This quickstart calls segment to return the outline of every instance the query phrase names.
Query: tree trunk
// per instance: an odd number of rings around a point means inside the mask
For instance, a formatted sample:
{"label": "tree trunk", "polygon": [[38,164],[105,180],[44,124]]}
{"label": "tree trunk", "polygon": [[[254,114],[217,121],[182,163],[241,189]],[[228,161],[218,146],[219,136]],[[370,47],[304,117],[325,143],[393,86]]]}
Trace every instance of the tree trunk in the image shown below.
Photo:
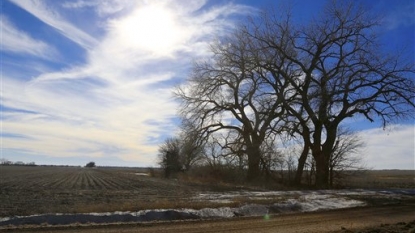
{"label": "tree trunk", "polygon": [[327,130],[326,134],[327,132],[326,140],[322,147],[322,152],[324,163],[325,168],[324,169],[324,174],[328,173],[327,174],[327,187],[332,187],[333,185],[333,174],[334,170],[332,165],[331,158],[334,151],[334,148],[337,136],[337,124],[326,126]]}
{"label": "tree trunk", "polygon": [[311,185],[309,186],[313,185],[313,176],[315,179],[314,175],[315,177],[315,163],[314,158],[311,162],[310,169],[310,171],[308,175],[308,185]]}
{"label": "tree trunk", "polygon": [[259,147],[253,147],[251,148],[247,148],[248,162],[248,166],[247,179],[248,181],[252,181],[256,179],[260,176],[260,151]]}
{"label": "tree trunk", "polygon": [[305,142],[302,153],[301,154],[298,160],[298,164],[296,174],[294,181],[294,182],[296,185],[300,185],[301,183],[302,178],[303,174],[304,166],[306,162],[308,153],[309,151],[309,146],[307,142]]}
{"label": "tree trunk", "polygon": [[316,178],[315,183],[317,188],[321,188],[325,189],[329,187],[329,166],[328,161],[326,157],[323,153],[319,153],[317,154],[313,154],[316,164]]}

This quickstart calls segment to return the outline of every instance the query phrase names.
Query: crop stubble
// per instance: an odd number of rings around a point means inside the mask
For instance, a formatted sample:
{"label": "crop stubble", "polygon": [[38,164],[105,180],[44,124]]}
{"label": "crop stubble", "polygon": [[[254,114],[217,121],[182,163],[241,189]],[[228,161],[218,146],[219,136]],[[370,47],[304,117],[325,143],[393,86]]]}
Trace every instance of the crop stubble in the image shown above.
{"label": "crop stubble", "polygon": [[26,215],[48,213],[75,213],[138,210],[147,208],[150,204],[157,206],[157,202],[174,202],[183,197],[187,197],[193,193],[192,188],[172,180],[164,180],[136,175],[138,170],[126,168],[119,169],[111,168],[99,168],[93,169],[77,167],[32,167],[2,166],[0,170],[0,217],[20,215]]}
{"label": "crop stubble", "polygon": [[[135,211],[144,209],[165,208],[195,208],[214,207],[212,203],[206,203],[193,201],[189,207],[189,197],[201,191],[208,191],[215,188],[210,185],[197,185],[171,180],[141,176],[136,174],[143,172],[140,168],[107,168],[55,167],[40,166],[36,167],[20,166],[0,166],[0,217],[8,217],[12,216],[51,213],[78,213],[124,211]],[[413,171],[372,171],[358,176],[352,177],[349,182],[352,187],[379,188],[415,188],[414,184]]]}

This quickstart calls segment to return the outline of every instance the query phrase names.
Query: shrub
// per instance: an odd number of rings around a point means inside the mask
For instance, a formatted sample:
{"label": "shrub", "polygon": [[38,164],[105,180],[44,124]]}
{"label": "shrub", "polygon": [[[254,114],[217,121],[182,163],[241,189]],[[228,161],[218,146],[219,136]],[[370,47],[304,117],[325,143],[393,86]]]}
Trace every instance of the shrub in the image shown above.
{"label": "shrub", "polygon": [[90,168],[96,167],[95,162],[92,161],[88,163],[84,166]]}

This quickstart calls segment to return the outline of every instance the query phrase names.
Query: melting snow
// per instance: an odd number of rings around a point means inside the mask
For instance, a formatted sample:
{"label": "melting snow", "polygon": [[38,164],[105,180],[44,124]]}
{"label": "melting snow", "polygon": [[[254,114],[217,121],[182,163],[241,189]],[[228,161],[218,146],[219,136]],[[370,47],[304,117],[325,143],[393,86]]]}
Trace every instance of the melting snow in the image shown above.
{"label": "melting snow", "polygon": [[4,217],[0,219],[0,227],[8,225],[40,224],[45,223],[52,225],[57,225],[77,223],[97,223],[130,222],[165,221],[176,220],[195,219],[218,218],[229,218],[239,216],[264,216],[268,214],[275,214],[295,212],[305,212],[355,207],[366,205],[363,201],[355,200],[350,197],[355,196],[384,196],[398,199],[406,196],[415,197],[415,190],[322,190],[320,191],[283,191],[261,192],[250,192],[246,191],[223,193],[202,193],[189,199],[189,201],[203,201],[214,202],[231,203],[236,199],[244,198],[247,200],[255,200],[264,199],[275,200],[275,203],[270,205],[250,204],[246,204],[236,208],[227,207],[215,208],[206,208],[198,210],[192,209],[167,209],[145,210],[134,212],[124,212],[118,211],[114,212],[75,214],[67,214],[63,213],[26,216]]}
{"label": "melting snow", "polygon": [[150,174],[146,173],[134,173],[135,175],[140,176],[150,176]]}

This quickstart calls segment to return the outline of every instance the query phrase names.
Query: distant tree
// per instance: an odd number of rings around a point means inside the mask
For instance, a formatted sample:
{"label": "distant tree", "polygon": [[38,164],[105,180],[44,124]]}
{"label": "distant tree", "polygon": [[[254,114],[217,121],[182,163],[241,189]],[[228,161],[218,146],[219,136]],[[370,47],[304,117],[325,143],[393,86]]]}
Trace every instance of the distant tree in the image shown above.
{"label": "distant tree", "polygon": [[29,166],[37,166],[35,162],[30,162],[25,165]]}
{"label": "distant tree", "polygon": [[90,168],[96,167],[95,162],[92,161],[88,163],[85,165],[85,167]]}
{"label": "distant tree", "polygon": [[16,161],[14,164],[14,165],[19,166],[23,166],[26,164],[24,162],[20,161]]}
{"label": "distant tree", "polygon": [[168,178],[172,176],[174,174],[178,172],[183,171],[183,165],[180,158],[180,150],[181,144],[179,139],[177,138],[169,138],[165,140],[165,141],[159,148],[159,163],[161,167],[164,171],[165,177]]}
{"label": "distant tree", "polygon": [[0,165],[11,165],[14,163],[4,158],[1,158],[0,161]]}
{"label": "distant tree", "polygon": [[190,122],[183,120],[181,127],[181,131],[179,135],[180,140],[180,144],[179,159],[182,165],[184,170],[186,171],[190,170],[191,167],[202,159],[202,153],[204,149],[206,142],[206,138],[202,137],[198,128],[196,127]]}
{"label": "distant tree", "polygon": [[205,138],[201,136],[197,128],[190,122],[184,119],[180,127],[180,134],[176,137],[167,138],[164,143],[159,146],[159,153],[158,157],[159,165],[164,169],[166,177],[169,177],[175,173],[182,171],[186,171],[190,170],[192,166],[202,160],[203,156],[204,145],[206,145]]}

